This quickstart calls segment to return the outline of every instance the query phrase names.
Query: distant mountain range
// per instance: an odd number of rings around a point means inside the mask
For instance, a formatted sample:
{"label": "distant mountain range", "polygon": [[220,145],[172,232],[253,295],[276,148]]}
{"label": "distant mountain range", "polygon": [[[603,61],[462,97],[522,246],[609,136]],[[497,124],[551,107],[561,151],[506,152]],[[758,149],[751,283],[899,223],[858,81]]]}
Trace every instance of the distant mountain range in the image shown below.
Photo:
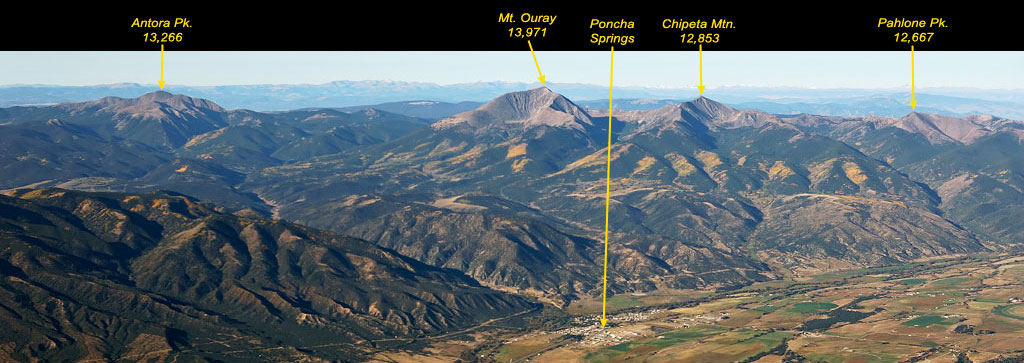
{"label": "distant mountain range", "polygon": [[[167,85],[168,91],[214,100],[224,107],[264,111],[320,108],[373,107],[394,113],[394,106],[406,109],[413,116],[434,119],[475,108],[459,102],[481,103],[510,91],[523,91],[539,86],[535,83],[511,82],[483,82],[442,85],[432,83],[391,81],[337,81],[321,84],[198,86]],[[818,89],[796,88],[721,87],[707,89],[707,94],[720,101],[742,109],[751,109],[778,114],[808,113],[817,115],[846,116],[872,115],[895,117],[906,113],[909,99],[909,89]],[[1024,120],[1024,90],[991,90],[946,88],[918,89],[919,111],[960,116],[979,113]],[[108,96],[136,98],[155,89],[156,85],[122,84],[87,86],[18,85],[0,86],[0,107],[88,101]],[[695,87],[658,88],[625,86],[615,88],[616,108],[630,110],[654,108],[691,99],[698,94]],[[549,87],[591,109],[607,109],[607,86],[591,84],[549,83]]]}
{"label": "distant mountain range", "polygon": [[[775,114],[808,114],[832,116],[859,116],[870,115],[890,117],[897,117],[906,114],[909,106],[906,94],[902,92],[882,92],[871,94],[867,92],[861,92],[848,96],[833,96],[825,92],[820,96],[806,96],[779,99],[764,97],[732,96],[733,90],[722,90],[722,97],[718,97],[736,108],[754,110]],[[919,101],[916,111],[920,112],[964,116],[975,114],[987,114],[1024,120],[1024,107],[1018,102],[988,100],[968,97],[918,93],[917,97]],[[626,110],[647,110],[682,102],[678,99],[660,99],[642,98],[615,100],[614,108]],[[608,109],[607,99],[580,102],[581,105],[590,109]],[[784,89],[781,94],[788,93]]]}
{"label": "distant mountain range", "polygon": [[[0,188],[9,189],[0,202],[0,237],[8,248],[0,256],[0,270],[16,279],[1,280],[0,317],[14,328],[2,341],[16,341],[13,359],[130,358],[133,346],[156,344],[169,352],[223,360],[222,352],[197,349],[224,336],[239,337],[240,347],[285,346],[297,348],[281,359],[346,357],[380,337],[408,338],[450,332],[499,317],[528,313],[541,304],[558,308],[601,295],[607,139],[612,132],[609,295],[663,290],[728,288],[792,274],[889,265],[926,257],[1021,249],[1024,230],[1024,122],[988,115],[961,116],[914,112],[897,117],[778,114],[737,108],[705,98],[611,111],[586,107],[544,87],[502,94],[482,104],[444,104],[415,101],[352,109],[316,108],[277,112],[226,109],[209,100],[156,91],[136,98],[107,97],[85,102],[0,109]],[[328,343],[335,349],[297,349]],[[153,335],[138,343],[128,337]]]}

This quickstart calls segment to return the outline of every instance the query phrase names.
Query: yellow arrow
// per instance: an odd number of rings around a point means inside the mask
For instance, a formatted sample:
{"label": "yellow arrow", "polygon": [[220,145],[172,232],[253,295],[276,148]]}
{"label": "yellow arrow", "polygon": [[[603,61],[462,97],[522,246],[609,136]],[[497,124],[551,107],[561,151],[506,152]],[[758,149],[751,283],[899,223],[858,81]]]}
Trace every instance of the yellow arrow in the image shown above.
{"label": "yellow arrow", "polygon": [[614,47],[611,47],[611,63],[610,70],[609,93],[608,126],[608,137],[606,177],[605,214],[604,237],[604,268],[601,327],[605,327],[607,321],[606,317],[607,295],[608,252],[609,236],[610,187],[610,166],[611,158],[612,136],[612,85],[614,70]]}
{"label": "yellow arrow", "polygon": [[160,76],[160,80],[158,81],[159,87],[162,90],[165,84],[164,77],[163,78],[164,68],[164,46],[165,45],[161,44],[161,51]]}
{"label": "yellow arrow", "polygon": [[703,79],[702,74],[703,74],[702,67],[702,45],[699,45],[699,57],[700,67],[699,65],[700,73],[700,83],[698,87],[701,97],[705,88],[705,87],[703,83]]}
{"label": "yellow arrow", "polygon": [[912,68],[912,98],[909,104],[912,106],[912,110],[916,110],[916,106],[917,102],[916,97],[915,67],[914,52],[914,47],[912,44],[911,48]]}
{"label": "yellow arrow", "polygon": [[531,44],[530,40],[528,40],[528,45],[529,47],[537,68],[539,76],[538,79],[541,81],[542,85],[546,85],[545,81],[545,77],[542,73],[539,66],[537,59]]}

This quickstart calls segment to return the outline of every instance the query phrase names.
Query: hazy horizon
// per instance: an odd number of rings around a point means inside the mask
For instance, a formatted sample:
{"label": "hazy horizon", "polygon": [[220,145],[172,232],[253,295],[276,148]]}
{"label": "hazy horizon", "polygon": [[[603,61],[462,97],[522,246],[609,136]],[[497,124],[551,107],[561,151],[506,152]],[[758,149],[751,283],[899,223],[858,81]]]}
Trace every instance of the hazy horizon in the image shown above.
{"label": "hazy horizon", "polygon": [[[196,86],[300,84],[322,84],[337,80],[397,80],[445,85],[480,82],[535,82],[538,74],[529,52],[525,49],[520,52],[207,52],[165,51],[164,78],[168,84]],[[707,52],[703,56],[704,83],[709,88],[737,86],[762,87],[885,89],[911,87],[910,52]],[[145,52],[0,52],[0,79],[7,85],[40,85],[82,86],[126,83],[155,84],[160,77],[160,51]],[[1024,82],[1024,52],[936,52],[918,51],[916,55],[917,89],[940,88],[1019,89]],[[615,87],[642,87],[665,88],[696,87],[699,81],[697,52],[623,52],[615,52]],[[607,85],[609,60],[607,53],[546,51],[538,45],[537,58],[547,81],[564,84],[577,83]]]}
{"label": "hazy horizon", "polygon": [[[492,80],[484,80],[469,82],[447,83],[412,81],[396,79],[340,79],[318,83],[247,83],[208,85],[183,84],[167,82],[164,88],[206,88],[252,86],[326,86],[333,83],[348,82],[355,83],[386,82],[398,84],[416,84],[433,85],[445,87],[480,84],[490,84],[501,83],[518,86],[525,85],[542,86],[539,82]],[[891,92],[909,91],[911,86],[877,87],[824,87],[802,86],[762,86],[740,85],[724,85],[720,86],[707,86],[705,90],[754,89],[777,90],[807,90],[838,91],[845,90]],[[0,84],[0,88],[29,87],[82,87],[149,86],[158,87],[156,82],[126,82],[120,82],[73,85],[50,83],[18,83]],[[920,91],[934,90],[947,91],[959,90],[972,91],[991,91],[1024,92],[1024,87],[1008,88],[991,88],[960,86],[936,86],[934,87],[916,87]],[[690,90],[696,90],[697,86],[667,86],[615,85],[615,89]],[[546,82],[548,87],[552,85],[573,86],[585,86],[608,87],[599,83],[561,82]]]}

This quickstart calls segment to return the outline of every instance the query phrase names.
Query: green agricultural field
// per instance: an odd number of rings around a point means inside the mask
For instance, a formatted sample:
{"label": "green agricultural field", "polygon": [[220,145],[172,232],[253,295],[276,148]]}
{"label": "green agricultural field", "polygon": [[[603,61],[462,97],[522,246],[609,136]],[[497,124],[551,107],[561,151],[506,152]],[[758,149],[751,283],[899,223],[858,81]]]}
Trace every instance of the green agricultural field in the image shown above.
{"label": "green agricultural field", "polygon": [[857,354],[852,357],[844,355],[826,354],[816,353],[814,354],[807,354],[806,357],[812,362],[837,363],[842,363],[851,361],[856,362],[887,363],[896,363],[900,361],[900,357],[882,353],[876,353],[875,355]]}
{"label": "green agricultural field", "polygon": [[980,298],[973,299],[978,302],[989,303],[1004,303],[1008,300],[1004,299],[1001,299],[985,298],[978,297]]}
{"label": "green agricultural field", "polygon": [[705,344],[695,348],[693,353],[675,357],[682,361],[707,362],[734,362],[741,361],[758,356],[780,345],[787,339],[792,338],[792,333],[779,331],[771,332],[744,329],[723,334],[713,339],[709,339]]}
{"label": "green agricultural field", "polygon": [[948,278],[934,281],[930,285],[934,287],[947,288],[956,287],[956,286],[968,281],[973,280],[968,277],[954,277],[952,278]]}
{"label": "green agricultural field", "polygon": [[715,327],[698,327],[696,328],[688,328],[660,334],[661,338],[654,337],[644,339],[640,341],[623,343],[605,348],[589,354],[584,358],[588,362],[605,362],[617,356],[630,352],[643,350],[644,351],[653,351],[698,339],[715,335],[725,331],[726,329]]}
{"label": "green agricultural field", "polygon": [[839,306],[833,303],[819,302],[803,302],[795,304],[794,303],[793,307],[784,311],[789,312],[804,314],[815,314],[830,310]]}
{"label": "green agricultural field", "polygon": [[993,309],[993,313],[1000,316],[1018,320],[1024,320],[1024,304],[1014,304],[1012,305],[1005,305],[999,306]]}
{"label": "green agricultural field", "polygon": [[643,306],[643,304],[640,300],[635,297],[629,296],[612,296],[607,299],[608,305],[611,308],[615,310],[623,309],[633,307]]}
{"label": "green agricultural field", "polygon": [[911,326],[924,328],[935,324],[944,325],[951,325],[959,321],[956,319],[948,319],[944,318],[940,315],[928,314],[902,323],[902,325],[907,326]]}
{"label": "green agricultural field", "polygon": [[725,329],[714,327],[709,327],[705,328],[698,328],[678,330],[662,334],[663,338],[650,341],[647,344],[660,347],[668,347],[683,342],[716,334],[725,330]]}
{"label": "green agricultural field", "polygon": [[554,344],[541,340],[537,340],[535,341],[518,344],[507,344],[502,346],[497,352],[496,357],[498,361],[512,361],[524,358],[538,351],[542,351],[547,347],[554,345]]}

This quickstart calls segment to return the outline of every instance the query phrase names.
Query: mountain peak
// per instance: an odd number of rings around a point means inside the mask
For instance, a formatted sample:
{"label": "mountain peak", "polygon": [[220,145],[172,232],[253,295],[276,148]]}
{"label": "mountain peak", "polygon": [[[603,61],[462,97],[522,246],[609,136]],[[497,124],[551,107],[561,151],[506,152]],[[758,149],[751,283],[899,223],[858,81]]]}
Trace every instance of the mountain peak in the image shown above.
{"label": "mountain peak", "polygon": [[912,112],[902,117],[889,120],[888,124],[912,133],[918,133],[924,136],[930,143],[935,144],[951,142],[969,144],[978,138],[993,132],[985,125],[981,124],[977,121],[992,121],[981,117],[956,118],[957,117],[917,112]]}
{"label": "mountain peak", "polygon": [[92,101],[77,103],[65,103],[53,106],[57,116],[64,122],[94,126],[114,135],[142,142],[154,146],[178,147],[186,143],[191,137],[227,126],[225,119],[226,111],[213,101],[160,91],[143,94],[136,98],[106,97]]}
{"label": "mountain peak", "polygon": [[723,104],[702,96],[700,96],[691,101],[683,103],[680,106],[685,109],[695,111],[694,113],[707,115],[713,119],[731,115],[737,112],[737,110]]}
{"label": "mountain peak", "polygon": [[664,130],[677,128],[679,124],[701,125],[711,129],[721,128],[760,127],[768,123],[777,122],[774,116],[758,111],[741,111],[702,96],[690,101],[672,105],[667,105],[657,109],[641,112],[629,118],[637,119],[641,127],[637,131]]}
{"label": "mountain peak", "polygon": [[193,108],[208,109],[219,112],[225,110],[215,103],[206,99],[196,98],[181,94],[173,94],[163,91],[157,91],[142,95],[137,99],[139,103],[162,103],[177,109],[188,108]]}
{"label": "mountain peak", "polygon": [[740,112],[723,104],[701,96],[691,101],[673,105],[668,105],[648,112],[648,117],[656,124],[680,121],[694,121],[708,125],[728,119]]}
{"label": "mountain peak", "polygon": [[81,103],[64,104],[65,107],[74,108],[100,107],[98,111],[104,111],[119,114],[129,113],[133,115],[146,116],[157,116],[164,113],[159,111],[166,108],[184,111],[189,110],[195,111],[202,110],[217,112],[226,111],[215,103],[205,99],[195,98],[180,94],[174,94],[163,91],[156,91],[141,95],[137,98],[105,97],[99,100]]}
{"label": "mountain peak", "polygon": [[536,104],[549,102],[556,98],[565,98],[546,87],[539,87],[537,88],[521,91],[507,93],[497,97],[488,103],[502,102],[519,103],[523,101],[533,101],[538,103]]}
{"label": "mountain peak", "polygon": [[[171,93],[161,90],[159,91],[150,92],[145,94],[137,98],[141,101],[151,102],[154,101],[161,101],[173,98],[176,96]],[[186,97],[180,95],[178,97]]]}
{"label": "mountain peak", "polygon": [[491,100],[475,110],[465,112],[440,120],[431,126],[436,129],[443,129],[463,125],[474,127],[505,127],[513,125],[521,125],[524,129],[540,126],[567,128],[582,130],[586,127],[593,125],[589,115],[581,108],[565,97],[552,91],[545,86],[529,90],[507,93]]}
{"label": "mountain peak", "polygon": [[[541,86],[536,88],[524,91],[520,91],[527,93],[535,95],[539,95],[556,94],[556,93],[550,90],[551,89],[545,86]],[[512,92],[515,93],[517,92]]]}

